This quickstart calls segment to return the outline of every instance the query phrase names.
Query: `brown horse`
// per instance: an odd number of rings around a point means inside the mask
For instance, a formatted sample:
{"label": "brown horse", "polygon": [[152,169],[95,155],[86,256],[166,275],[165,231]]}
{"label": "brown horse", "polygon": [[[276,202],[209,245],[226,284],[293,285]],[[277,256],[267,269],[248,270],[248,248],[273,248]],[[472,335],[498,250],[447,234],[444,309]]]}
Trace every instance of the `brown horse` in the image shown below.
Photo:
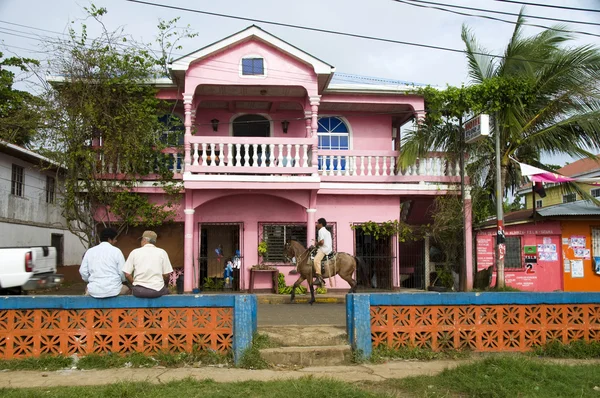
{"label": "brown horse", "polygon": [[[307,249],[297,241],[292,240],[285,244],[284,255],[289,261],[295,256],[297,269],[300,276],[293,286],[291,294],[291,301],[294,302],[295,298],[295,289],[305,280],[309,280],[309,287],[311,295],[311,299],[308,303],[312,305],[315,301],[314,287],[312,283],[314,270],[312,265],[309,261],[312,248]],[[356,291],[357,283],[352,277],[360,261],[359,259],[347,253],[340,252],[336,255],[337,257],[335,261],[330,261],[329,266],[325,265],[325,271],[321,277],[325,278],[333,277],[337,274],[351,286],[349,293],[353,293]]]}

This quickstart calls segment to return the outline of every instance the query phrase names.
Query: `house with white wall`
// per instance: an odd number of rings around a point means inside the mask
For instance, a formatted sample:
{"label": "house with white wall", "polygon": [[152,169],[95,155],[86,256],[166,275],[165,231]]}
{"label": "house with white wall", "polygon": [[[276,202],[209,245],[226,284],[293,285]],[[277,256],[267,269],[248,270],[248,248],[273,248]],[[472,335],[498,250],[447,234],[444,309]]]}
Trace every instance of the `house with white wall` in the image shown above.
{"label": "house with white wall", "polygon": [[53,246],[57,248],[58,265],[79,265],[86,249],[76,236],[68,230],[66,221],[61,212],[59,201],[60,167],[48,159],[34,152],[16,145],[0,141],[0,247],[45,246]]}

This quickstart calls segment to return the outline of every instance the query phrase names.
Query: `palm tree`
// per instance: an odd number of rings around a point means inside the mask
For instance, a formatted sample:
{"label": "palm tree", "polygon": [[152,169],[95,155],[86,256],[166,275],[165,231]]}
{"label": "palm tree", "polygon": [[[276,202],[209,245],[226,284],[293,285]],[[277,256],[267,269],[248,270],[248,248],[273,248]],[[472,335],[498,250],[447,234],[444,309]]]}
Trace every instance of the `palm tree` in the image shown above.
{"label": "palm tree", "polygon": [[[500,134],[500,155],[502,188],[506,191],[514,191],[522,182],[518,161],[549,169],[539,162],[541,153],[553,155],[565,154],[575,157],[596,158],[592,151],[600,149],[600,49],[591,45],[571,46],[572,37],[562,25],[526,38],[523,33],[524,18],[520,14],[511,38],[502,57],[492,55],[478,43],[473,33],[463,24],[462,39],[465,44],[469,75],[472,84],[482,86],[489,82],[516,81],[525,82],[527,89],[520,93],[503,93],[505,98],[512,95],[511,100],[501,103],[482,104],[482,108],[492,114],[492,134],[488,139],[466,148],[470,156],[470,168],[478,173],[470,177],[484,186],[492,188],[495,177],[495,159],[494,142],[496,134]],[[458,147],[457,134],[449,133],[448,124],[438,126],[425,123],[415,130],[406,134],[403,139],[403,153],[400,158],[400,165],[410,164],[429,151],[451,151]],[[589,194],[573,184],[566,188],[574,190],[585,198],[590,198]],[[499,279],[497,287],[503,287],[504,281]]]}

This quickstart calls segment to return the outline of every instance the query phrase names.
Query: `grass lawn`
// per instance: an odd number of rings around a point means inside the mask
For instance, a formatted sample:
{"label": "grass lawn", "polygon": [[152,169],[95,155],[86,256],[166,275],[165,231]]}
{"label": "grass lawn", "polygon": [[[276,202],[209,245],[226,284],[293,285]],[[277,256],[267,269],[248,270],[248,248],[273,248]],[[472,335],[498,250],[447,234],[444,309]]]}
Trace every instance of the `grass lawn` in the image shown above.
{"label": "grass lawn", "polygon": [[29,397],[84,398],[103,397],[151,398],[174,397],[231,398],[235,397],[254,398],[298,397],[307,398],[370,398],[386,396],[361,389],[351,384],[333,381],[310,378],[304,378],[299,380],[290,380],[267,382],[260,382],[218,383],[211,381],[197,381],[189,379],[157,385],[146,383],[122,383],[105,386],[83,387],[69,387],[34,389],[21,390],[15,389],[0,390],[0,396],[4,398]]}
{"label": "grass lawn", "polygon": [[503,356],[501,357],[492,357],[453,369],[447,370],[436,376],[417,377],[395,380],[389,380],[384,383],[365,383],[363,387],[382,392],[393,393],[398,390],[416,397],[523,397],[600,397],[600,367],[596,365],[574,365],[574,366],[545,363],[541,360],[529,359],[523,356]]}
{"label": "grass lawn", "polygon": [[600,367],[596,365],[561,365],[545,363],[541,360],[516,355],[510,356],[492,357],[445,371],[436,376],[424,376],[378,382],[347,383],[308,377],[298,380],[259,382],[218,383],[210,381],[197,381],[190,379],[162,384],[136,383],[122,383],[104,386],[82,387],[63,387],[28,389],[0,389],[0,396],[4,398],[25,397],[109,397],[146,398],[175,396],[180,397],[242,397],[247,398],[258,397],[271,398],[280,397],[333,398],[392,397],[538,397],[542,398],[561,397],[600,397]]}

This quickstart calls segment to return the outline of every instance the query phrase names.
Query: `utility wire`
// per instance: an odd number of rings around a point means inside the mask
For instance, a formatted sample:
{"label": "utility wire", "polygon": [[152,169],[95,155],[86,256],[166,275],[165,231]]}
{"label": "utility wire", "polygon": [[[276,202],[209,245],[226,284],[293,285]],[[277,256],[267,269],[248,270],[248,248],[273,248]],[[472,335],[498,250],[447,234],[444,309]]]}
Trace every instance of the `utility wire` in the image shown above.
{"label": "utility wire", "polygon": [[528,5],[538,7],[544,7],[557,9],[561,9],[577,11],[588,12],[593,12],[600,13],[600,9],[590,9],[573,7],[556,5],[550,4],[544,4],[525,2],[521,1],[509,0],[493,0],[498,2],[507,3],[511,3],[515,4]]}
{"label": "utility wire", "polygon": [[[391,1],[417,7],[437,10],[463,16],[481,18],[499,22],[508,23],[516,26],[518,22],[485,15],[471,14],[459,11],[449,9],[433,5],[425,5],[428,4],[438,4],[450,7],[454,7],[456,6],[425,1],[411,0],[393,0]],[[563,29],[536,24],[526,23],[522,23],[522,25],[540,28],[565,33],[572,33],[591,36],[600,37],[600,34],[583,31],[576,31]],[[461,9],[466,7],[457,7]],[[493,11],[484,11],[487,12],[495,12]]]}
{"label": "utility wire", "polygon": [[[442,3],[435,2],[423,0],[407,0],[410,2],[420,3],[447,7],[467,10],[472,11],[484,12],[512,16],[519,16],[518,13],[499,11],[500,10],[492,10],[473,7]],[[523,17],[534,19],[546,20],[550,21],[567,23],[589,25],[596,26],[600,26],[600,23],[584,21],[572,20],[560,19],[548,17],[539,16],[522,14]]]}
{"label": "utility wire", "polygon": [[[467,51],[454,48],[391,39],[346,32],[335,31],[321,28],[310,27],[273,21],[231,15],[187,8],[138,0],[124,0],[129,2],[156,7],[164,8],[226,18],[266,24],[303,30],[313,31],[341,36],[345,36],[375,41],[378,41],[409,46],[431,49],[461,54],[465,54]],[[471,54],[484,56],[493,58],[506,59],[512,59],[506,56],[480,52],[472,52]],[[540,60],[527,59],[519,57],[518,60],[541,64],[552,65],[556,65],[556,63]]]}
{"label": "utility wire", "polygon": [[[390,86],[395,85],[404,85],[411,86],[410,82],[397,82],[392,79],[377,78],[339,73],[335,73],[336,81],[356,83],[356,79],[361,80],[366,84],[373,85],[382,84]],[[48,36],[36,35],[30,32],[0,27],[0,33],[22,37],[26,37],[18,34],[33,35],[34,37],[27,36],[28,39],[43,42],[48,42],[56,44],[66,44],[63,42],[54,41],[46,39],[59,39]],[[282,70],[269,68],[269,72],[277,72],[283,74],[280,78],[305,83],[311,83],[313,81],[298,73],[287,70]],[[239,64],[237,63],[220,60],[210,60],[213,62],[224,64],[232,65],[236,68],[219,67],[205,65],[201,68],[218,71],[224,71],[239,74]],[[193,77],[198,77],[207,80],[222,82],[232,83],[235,81],[229,80],[212,78],[208,78],[203,76],[187,75]],[[136,46],[129,44],[116,43],[117,45],[132,48],[136,48]],[[28,28],[30,26],[18,24],[16,25]],[[49,32],[65,35],[67,34],[51,31]],[[34,52],[34,50],[24,49],[24,50]],[[6,21],[0,21],[1,24]],[[11,32],[3,32],[7,30]]]}

